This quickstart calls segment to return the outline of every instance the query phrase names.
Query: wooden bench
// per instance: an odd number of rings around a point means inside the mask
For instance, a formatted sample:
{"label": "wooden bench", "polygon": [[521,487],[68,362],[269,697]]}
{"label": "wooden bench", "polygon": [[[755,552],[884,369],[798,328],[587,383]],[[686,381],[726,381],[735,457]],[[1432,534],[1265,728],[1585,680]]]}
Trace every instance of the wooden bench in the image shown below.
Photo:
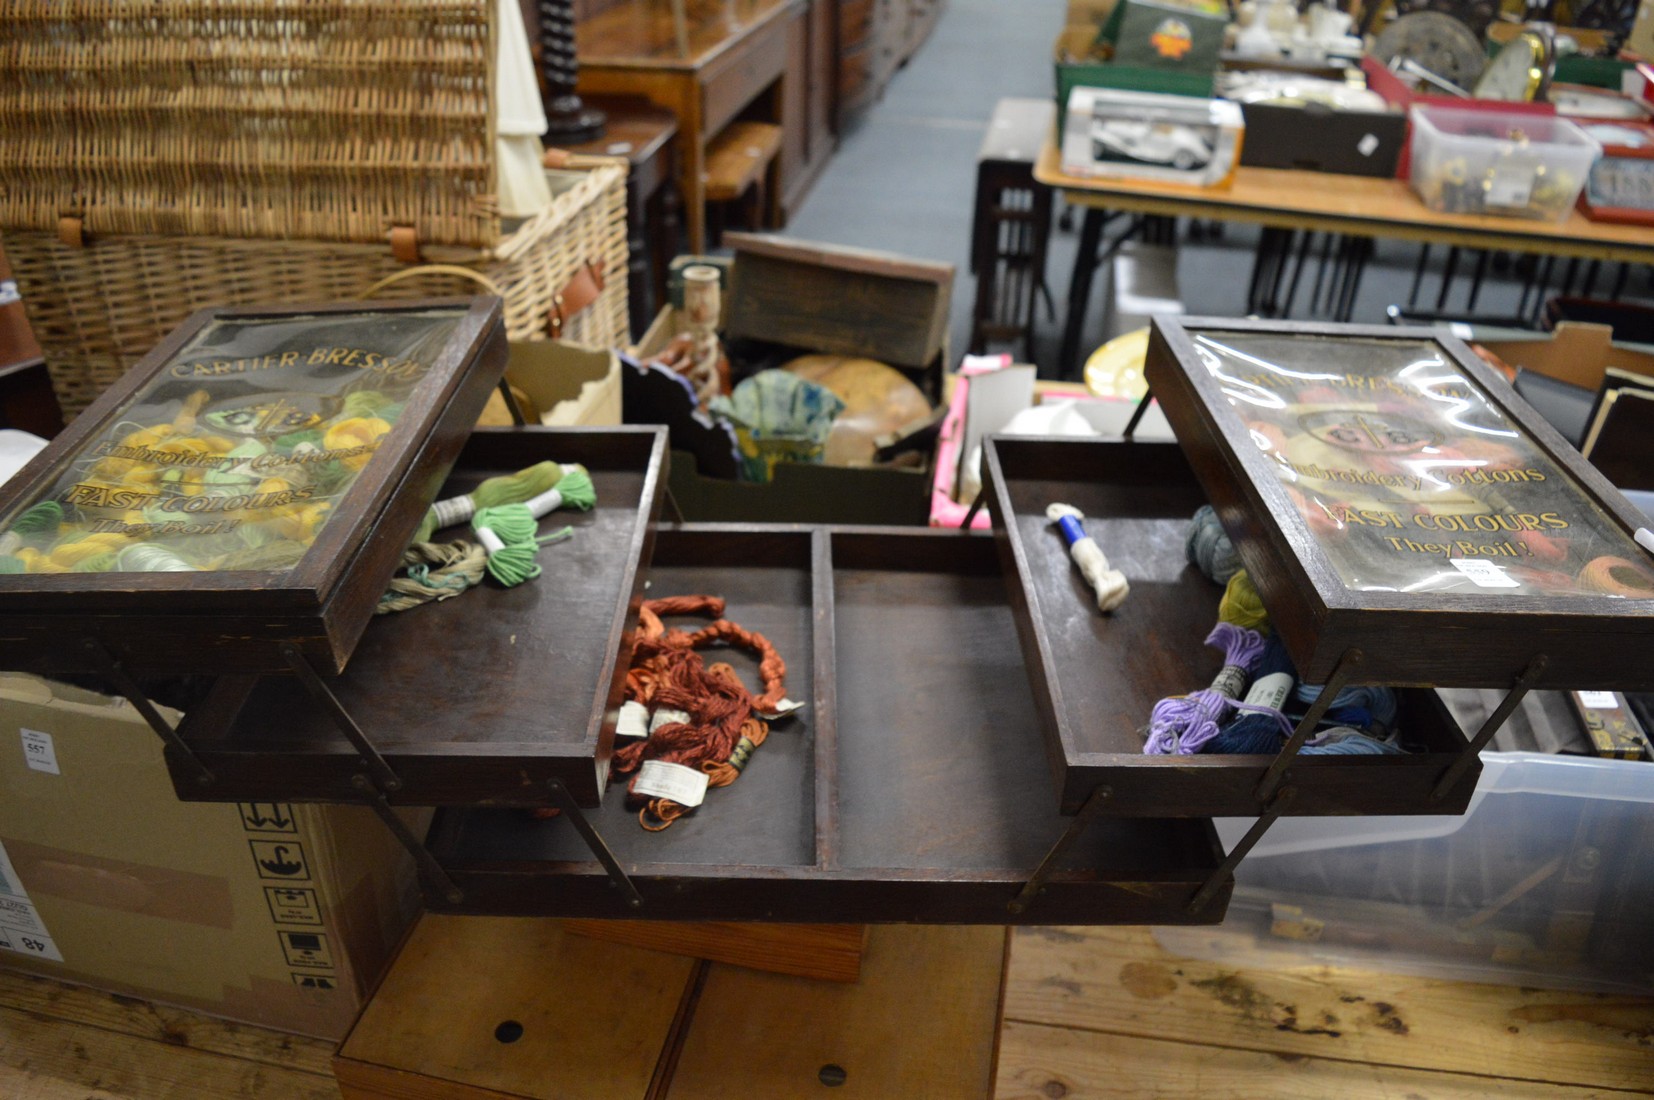
{"label": "wooden bench", "polygon": [[[721,131],[708,147],[703,177],[705,198],[709,206],[742,202],[745,228],[779,227],[779,191],[775,185],[775,173],[782,141],[782,127],[771,123],[736,121]],[[710,238],[715,243],[721,234],[723,217],[719,210]]]}

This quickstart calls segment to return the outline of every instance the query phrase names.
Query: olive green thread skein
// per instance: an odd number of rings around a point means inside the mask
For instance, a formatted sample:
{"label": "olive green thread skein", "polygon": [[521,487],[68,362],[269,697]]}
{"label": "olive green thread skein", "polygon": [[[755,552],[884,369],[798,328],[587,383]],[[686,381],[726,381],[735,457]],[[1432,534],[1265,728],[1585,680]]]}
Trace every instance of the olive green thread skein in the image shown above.
{"label": "olive green thread skein", "polygon": [[434,531],[470,520],[479,509],[526,502],[536,498],[556,487],[575,470],[584,475],[584,469],[576,465],[564,466],[548,460],[511,474],[486,479],[470,493],[436,502],[426,514],[412,541],[416,543],[429,541]]}
{"label": "olive green thread skein", "polygon": [[1268,629],[1268,614],[1257,591],[1244,569],[1234,574],[1227,585],[1219,606],[1219,620],[1248,629],[1263,630]]}

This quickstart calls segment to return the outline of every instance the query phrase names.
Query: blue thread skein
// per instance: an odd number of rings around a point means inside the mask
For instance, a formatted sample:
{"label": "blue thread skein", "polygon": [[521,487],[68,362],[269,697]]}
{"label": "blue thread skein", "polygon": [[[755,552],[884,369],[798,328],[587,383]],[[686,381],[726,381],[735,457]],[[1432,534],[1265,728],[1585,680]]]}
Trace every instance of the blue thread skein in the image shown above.
{"label": "blue thread skein", "polygon": [[[1273,714],[1258,712],[1243,712],[1218,730],[1218,734],[1204,744],[1201,751],[1208,753],[1239,754],[1275,754],[1286,741],[1280,723]],[[1296,681],[1296,671],[1278,634],[1272,632],[1266,640],[1264,649],[1253,672],[1254,684],[1273,674],[1284,674]]]}
{"label": "blue thread skein", "polygon": [[[1343,688],[1328,707],[1327,718],[1337,724],[1386,731],[1392,728],[1397,715],[1397,697],[1393,689],[1382,685],[1360,685]],[[1299,683],[1293,697],[1302,704],[1313,704],[1323,690],[1323,685]]]}
{"label": "blue thread skein", "polygon": [[1338,739],[1319,745],[1306,745],[1300,750],[1303,755],[1396,755],[1406,752],[1400,747],[1372,737],[1358,730],[1344,728],[1328,731]]}
{"label": "blue thread skein", "polygon": [[1193,516],[1186,538],[1186,559],[1211,580],[1220,585],[1225,585],[1243,567],[1240,558],[1217,516],[1214,508],[1208,504],[1201,507]]}

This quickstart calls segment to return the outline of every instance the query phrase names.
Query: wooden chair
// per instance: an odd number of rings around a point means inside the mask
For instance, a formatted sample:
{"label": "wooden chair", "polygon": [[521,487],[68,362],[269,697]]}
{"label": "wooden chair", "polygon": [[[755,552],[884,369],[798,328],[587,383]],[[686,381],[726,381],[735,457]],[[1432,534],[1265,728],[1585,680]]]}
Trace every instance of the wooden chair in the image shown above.
{"label": "wooden chair", "polygon": [[1052,191],[1032,178],[1034,161],[1042,143],[1054,126],[1055,107],[1050,100],[1005,98],[997,103],[978,155],[978,172],[973,218],[971,269],[977,280],[969,351],[980,355],[990,343],[1021,341],[1023,358],[1032,362],[1036,296],[1043,294],[1054,313],[1044,274],[1053,203]]}
{"label": "wooden chair", "polygon": [[[778,227],[780,223],[779,192],[775,177],[782,138],[782,127],[770,123],[739,121],[729,124],[708,147],[704,173],[705,193],[710,215],[715,208],[739,204],[743,228]],[[711,218],[709,239],[714,245],[720,239],[723,226],[723,210],[719,209],[715,218]]]}

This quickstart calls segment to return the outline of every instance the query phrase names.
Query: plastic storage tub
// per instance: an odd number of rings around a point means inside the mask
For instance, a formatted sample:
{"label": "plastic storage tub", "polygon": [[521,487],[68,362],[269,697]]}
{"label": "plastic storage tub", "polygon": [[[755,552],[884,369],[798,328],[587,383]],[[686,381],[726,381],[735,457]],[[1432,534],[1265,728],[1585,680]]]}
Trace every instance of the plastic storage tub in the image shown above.
{"label": "plastic storage tub", "polygon": [[1557,221],[1567,218],[1602,147],[1576,124],[1559,117],[1416,105],[1411,109],[1411,184],[1427,206],[1434,211],[1474,215],[1487,214]]}
{"label": "plastic storage tub", "polygon": [[[1654,763],[1539,754],[1488,752],[1474,799],[1464,817],[1282,818],[1237,868],[1235,892],[1221,934],[1194,936],[1172,929],[1156,930],[1162,946],[1176,953],[1239,965],[1343,965],[1484,982],[1647,995],[1654,987]],[[1217,823],[1225,847],[1231,847],[1251,822],[1228,818]]]}

